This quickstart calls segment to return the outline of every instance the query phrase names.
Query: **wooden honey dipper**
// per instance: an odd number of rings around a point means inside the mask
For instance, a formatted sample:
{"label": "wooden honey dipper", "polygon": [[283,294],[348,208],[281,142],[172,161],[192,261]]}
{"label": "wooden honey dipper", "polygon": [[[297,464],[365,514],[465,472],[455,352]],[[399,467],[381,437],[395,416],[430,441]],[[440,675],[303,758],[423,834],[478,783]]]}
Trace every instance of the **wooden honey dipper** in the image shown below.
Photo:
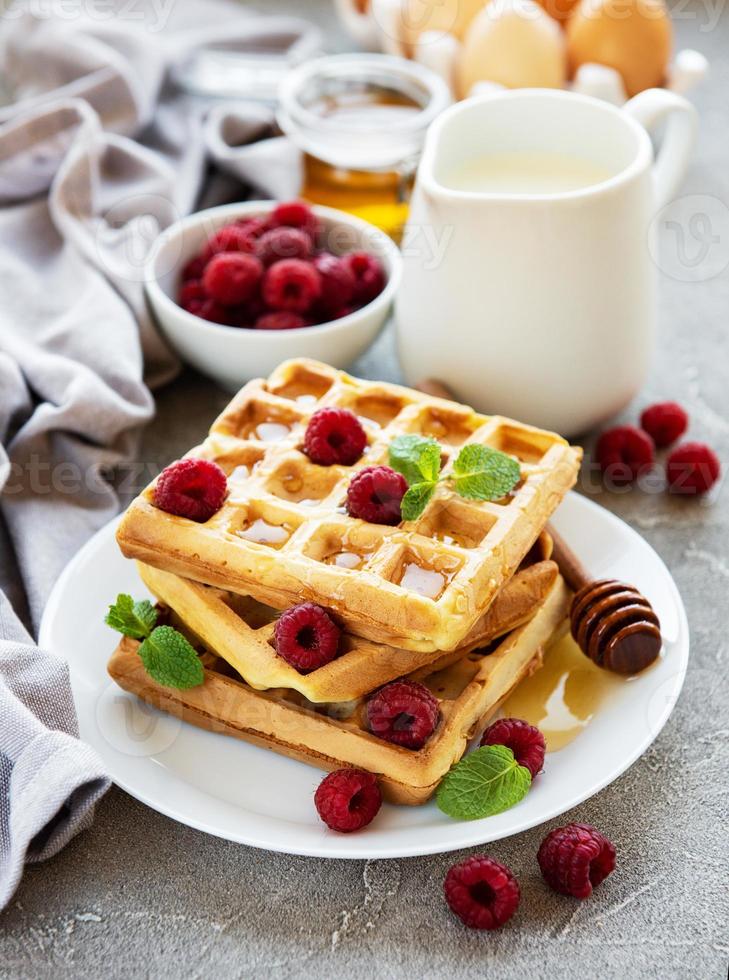
{"label": "wooden honey dipper", "polygon": [[552,557],[556,562],[565,581],[575,592],[570,611],[571,633],[580,649],[598,666],[623,674],[634,674],[643,670],[658,658],[662,645],[659,619],[647,599],[633,586],[614,579],[594,580],[558,532],[548,525],[547,530],[553,541],[554,548]]}
{"label": "wooden honey dipper", "polygon": [[[552,557],[556,562],[565,581],[575,593],[570,610],[571,633],[579,647],[596,665],[621,674],[634,674],[643,670],[658,658],[662,645],[659,619],[648,601],[635,587],[613,579],[594,580],[561,535],[548,525],[547,530],[553,540],[554,548]],[[452,400],[452,395],[443,384],[432,378],[415,385],[418,389],[433,396]]]}

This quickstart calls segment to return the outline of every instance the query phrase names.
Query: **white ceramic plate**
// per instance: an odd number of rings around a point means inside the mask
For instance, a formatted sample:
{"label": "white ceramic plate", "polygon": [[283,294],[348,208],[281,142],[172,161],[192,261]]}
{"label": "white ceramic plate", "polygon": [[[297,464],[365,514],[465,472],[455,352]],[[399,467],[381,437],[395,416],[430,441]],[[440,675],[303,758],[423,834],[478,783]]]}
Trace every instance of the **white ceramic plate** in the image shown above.
{"label": "white ceramic plate", "polygon": [[312,794],[323,775],[316,769],[231,738],[202,731],[148,707],[121,690],[108,677],[104,668],[117,639],[103,621],[108,606],[121,591],[139,598],[147,594],[132,563],[121,556],[114,540],[116,521],[104,528],[79,552],[60,577],[48,604],[41,628],[40,643],[68,661],[82,738],[98,749],[115,783],[147,805],[185,824],[233,841],[271,850],[329,858],[390,858],[442,852],[500,839],[540,824],[588,799],[624,772],[652,743],[670,715],[682,687],[688,659],[688,627],[682,601],[668,570],[650,546],[622,521],[589,500],[570,493],[555,517],[554,524],[597,577],[616,577],[636,584],[649,598],[660,617],[665,643],[664,657],[643,675],[614,685],[592,721],[570,745],[547,756],[545,770],[519,805],[501,814],[473,822],[452,821],[431,804],[414,808],[385,805],[370,827],[352,836],[328,832],[315,813]]}

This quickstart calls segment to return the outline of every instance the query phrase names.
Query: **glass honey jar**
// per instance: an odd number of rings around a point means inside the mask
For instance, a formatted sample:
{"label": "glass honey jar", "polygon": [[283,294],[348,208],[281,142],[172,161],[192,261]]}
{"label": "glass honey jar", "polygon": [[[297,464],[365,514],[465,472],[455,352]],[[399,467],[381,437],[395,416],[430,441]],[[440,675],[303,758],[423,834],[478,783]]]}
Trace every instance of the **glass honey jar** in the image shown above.
{"label": "glass honey jar", "polygon": [[304,153],[302,197],[313,203],[335,207],[367,220],[398,240],[407,216],[409,197],[426,131],[433,119],[451,102],[450,90],[438,75],[417,63],[392,56],[372,54],[349,54],[324,57],[304,64],[290,73],[281,87],[278,120],[280,127]]}

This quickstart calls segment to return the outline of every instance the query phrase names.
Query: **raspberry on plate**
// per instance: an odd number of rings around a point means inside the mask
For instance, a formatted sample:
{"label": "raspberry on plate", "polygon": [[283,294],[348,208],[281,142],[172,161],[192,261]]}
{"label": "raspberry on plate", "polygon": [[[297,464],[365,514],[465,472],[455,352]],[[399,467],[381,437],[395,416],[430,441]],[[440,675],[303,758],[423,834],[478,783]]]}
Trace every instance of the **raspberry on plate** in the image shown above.
{"label": "raspberry on plate", "polygon": [[468,928],[492,930],[504,925],[512,916],[518,907],[520,899],[519,885],[509,868],[487,856],[476,855],[452,866],[444,879],[444,894],[449,907]]}
{"label": "raspberry on plate", "polygon": [[496,721],[486,729],[480,741],[480,745],[502,745],[511,749],[518,764],[528,769],[533,780],[543,767],[546,749],[546,744],[544,736],[539,729],[520,719],[512,718],[504,718]]}
{"label": "raspberry on plate", "polygon": [[154,505],[163,511],[199,522],[206,522],[221,508],[227,492],[227,479],[222,469],[215,462],[194,458],[187,458],[171,464],[162,471],[154,488],[153,501]]}
{"label": "raspberry on plate", "polygon": [[366,433],[357,417],[349,410],[331,407],[326,407],[318,410],[311,416],[305,432],[303,451],[313,462],[322,465],[352,465],[360,459],[367,443]]}
{"label": "raspberry on plate", "polygon": [[257,318],[254,325],[257,329],[270,330],[281,330],[301,328],[310,325],[308,320],[299,314],[291,311],[282,310],[264,313]]}
{"label": "raspberry on plate", "polygon": [[682,407],[674,402],[665,402],[652,405],[643,411],[640,418],[640,423],[643,430],[649,434],[658,448],[666,448],[677,440],[686,430],[688,426],[688,415]]}
{"label": "raspberry on plate", "polygon": [[368,253],[359,251],[344,256],[343,261],[354,277],[355,282],[354,291],[354,300],[359,305],[364,305],[374,299],[383,290],[385,283],[384,271],[380,262],[376,257]]}
{"label": "raspberry on plate", "polygon": [[207,264],[203,278],[203,284],[210,297],[225,306],[233,306],[247,302],[254,296],[263,273],[263,266],[259,259],[251,255],[232,252],[215,255]]}
{"label": "raspberry on plate", "polygon": [[233,223],[225,226],[209,237],[199,256],[205,264],[215,255],[224,252],[238,252],[248,254],[253,254],[255,250],[255,240],[256,236],[248,224]]}
{"label": "raspberry on plate", "polygon": [[262,293],[264,301],[273,309],[287,310],[300,313],[306,312],[319,298],[321,291],[321,276],[311,264],[298,259],[284,259],[275,263],[267,269],[263,280]]}
{"label": "raspberry on plate", "polygon": [[435,729],[440,715],[439,702],[427,688],[414,681],[401,680],[388,683],[368,699],[366,706],[366,717],[369,730],[378,737],[386,741],[411,749],[420,749]]}
{"label": "raspberry on plate", "polygon": [[408,488],[407,482],[401,474],[386,466],[370,466],[364,468],[355,474],[348,487],[346,504],[349,515],[373,523],[387,525],[395,525],[401,522],[401,502]]}
{"label": "raspberry on plate", "polygon": [[597,461],[605,477],[614,484],[621,485],[633,482],[643,473],[650,470],[654,462],[654,444],[650,436],[637,427],[626,425],[612,428],[604,431],[598,440],[595,451]]}
{"label": "raspberry on plate", "polygon": [[614,845],[602,834],[590,825],[574,823],[554,830],[545,837],[539,849],[537,860],[545,881],[554,890],[562,894],[584,899],[591,895],[594,887],[601,883],[615,868],[616,856]]}
{"label": "raspberry on plate", "polygon": [[380,809],[382,798],[376,777],[372,773],[352,768],[345,768],[333,772],[326,776],[317,788],[315,795],[315,806],[320,817],[329,828],[342,833],[346,833],[359,830],[370,823]]}
{"label": "raspberry on plate", "polygon": [[271,215],[269,221],[271,227],[288,226],[302,229],[314,240],[318,234],[320,229],[319,221],[309,205],[301,201],[281,202],[276,206]]}
{"label": "raspberry on plate", "polygon": [[264,232],[256,243],[256,256],[267,266],[286,258],[307,259],[311,256],[313,248],[312,241],[307,233],[298,228],[282,226],[273,228]]}
{"label": "raspberry on plate", "polygon": [[313,263],[320,275],[322,284],[320,300],[318,304],[324,315],[330,315],[333,319],[335,312],[347,308],[354,295],[355,287],[355,276],[343,260],[329,253],[322,253],[314,259]]}
{"label": "raspberry on plate", "polygon": [[313,603],[307,602],[291,607],[284,611],[276,622],[274,632],[274,643],[277,654],[302,673],[307,673],[325,665],[337,657],[340,630],[323,608]]}
{"label": "raspberry on plate", "polygon": [[697,495],[705,493],[715,484],[721,474],[721,465],[718,457],[708,445],[697,442],[687,442],[674,449],[668,457],[666,468],[669,491],[676,494]]}

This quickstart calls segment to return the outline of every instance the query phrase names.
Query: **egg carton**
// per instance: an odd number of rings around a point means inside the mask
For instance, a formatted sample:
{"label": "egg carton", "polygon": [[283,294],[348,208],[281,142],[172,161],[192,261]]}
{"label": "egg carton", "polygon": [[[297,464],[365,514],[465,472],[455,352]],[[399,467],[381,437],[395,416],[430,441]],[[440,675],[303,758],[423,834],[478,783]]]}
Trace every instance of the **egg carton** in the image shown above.
{"label": "egg carton", "polygon": [[[420,35],[420,43],[412,45],[402,41],[398,19],[401,15],[402,0],[335,0],[335,5],[344,27],[363,47],[414,60],[438,74],[449,86],[455,96],[454,69],[462,43],[452,34],[440,31],[427,31]],[[628,100],[621,76],[615,69],[599,64],[583,64],[568,87],[574,92],[598,98],[619,106]],[[675,54],[667,69],[665,88],[678,94],[685,95],[695,88],[708,72],[709,63],[704,55],[694,49],[682,49]],[[501,84],[482,80],[471,89],[468,96],[504,89]]]}

